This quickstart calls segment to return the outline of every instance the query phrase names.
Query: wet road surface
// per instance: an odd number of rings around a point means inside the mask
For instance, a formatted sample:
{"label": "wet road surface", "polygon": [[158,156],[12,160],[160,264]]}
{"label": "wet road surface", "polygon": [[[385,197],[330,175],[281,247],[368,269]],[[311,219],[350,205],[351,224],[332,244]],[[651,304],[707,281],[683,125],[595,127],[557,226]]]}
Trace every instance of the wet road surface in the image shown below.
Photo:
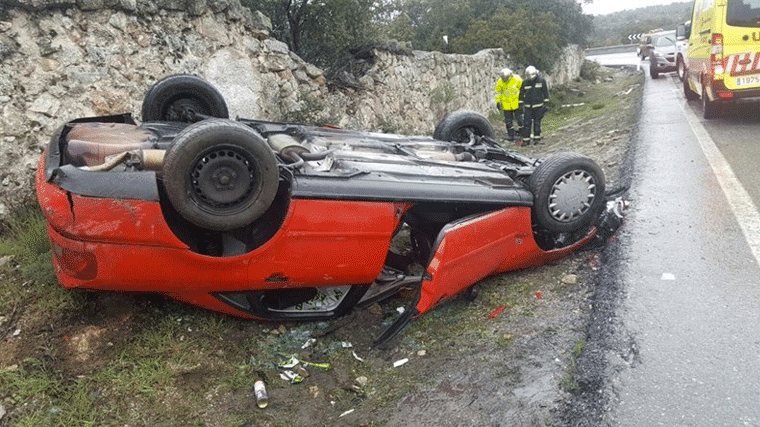
{"label": "wet road surface", "polygon": [[760,194],[757,175],[759,119],[754,111],[737,109],[718,120],[704,122],[698,102],[686,103],[674,73],[656,80],[646,79],[630,195],[632,206],[618,244],[617,277],[604,279],[615,284],[616,295],[601,296],[595,303],[612,307],[607,311],[598,309],[590,330],[605,330],[598,343],[590,343],[591,356],[580,362],[582,368],[599,372],[582,374],[587,393],[595,396],[591,403],[597,407],[574,419],[572,425],[654,426],[759,426],[760,420],[760,271],[756,257],[760,251],[760,218],[756,208]]}

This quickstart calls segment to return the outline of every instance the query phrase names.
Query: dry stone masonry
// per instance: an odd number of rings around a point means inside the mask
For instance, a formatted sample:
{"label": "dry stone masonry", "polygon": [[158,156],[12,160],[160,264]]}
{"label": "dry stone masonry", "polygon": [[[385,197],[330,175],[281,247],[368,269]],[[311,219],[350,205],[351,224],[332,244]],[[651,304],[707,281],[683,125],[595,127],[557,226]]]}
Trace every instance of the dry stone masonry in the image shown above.
{"label": "dry stone masonry", "polygon": [[[331,90],[323,71],[297,57],[284,43],[270,37],[271,24],[266,16],[241,7],[238,0],[0,0],[0,181],[0,217],[6,214],[9,206],[33,195],[33,176],[40,154],[56,129],[66,121],[77,117],[130,112],[137,118],[145,91],[158,79],[174,73],[194,73],[206,78],[221,91],[228,103],[231,116],[275,120],[309,117],[353,129],[429,134],[444,114],[463,107],[487,114],[493,109],[492,92],[497,70],[510,65],[509,56],[501,49],[484,50],[472,56],[416,51],[401,52],[376,47],[355,60],[363,71],[352,86]],[[566,82],[578,76],[584,53],[578,48],[570,47],[549,77],[550,85]]]}

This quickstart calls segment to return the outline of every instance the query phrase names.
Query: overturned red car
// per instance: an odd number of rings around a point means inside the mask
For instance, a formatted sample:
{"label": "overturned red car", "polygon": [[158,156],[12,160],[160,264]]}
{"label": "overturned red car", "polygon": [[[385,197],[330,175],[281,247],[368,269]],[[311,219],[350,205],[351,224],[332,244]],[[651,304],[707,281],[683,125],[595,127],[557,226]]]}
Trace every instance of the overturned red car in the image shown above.
{"label": "overturned red car", "polygon": [[457,111],[446,116],[436,127],[433,137],[393,135],[245,119],[230,120],[224,99],[210,83],[193,75],[174,75],[157,82],[145,96],[140,125],[129,115],[82,118],[65,123],[53,137],[39,164],[36,179],[37,197],[47,220],[57,278],[64,287],[107,291],[159,293],[199,307],[241,317],[278,320],[321,320],[341,316],[356,307],[390,296],[402,288],[415,290],[413,304],[384,337],[389,338],[414,316],[426,312],[438,302],[467,290],[489,275],[547,263],[594,241],[604,241],[621,225],[620,203],[605,193],[604,173],[592,159],[568,151],[543,159],[531,159],[498,146],[487,118],[473,111]]}

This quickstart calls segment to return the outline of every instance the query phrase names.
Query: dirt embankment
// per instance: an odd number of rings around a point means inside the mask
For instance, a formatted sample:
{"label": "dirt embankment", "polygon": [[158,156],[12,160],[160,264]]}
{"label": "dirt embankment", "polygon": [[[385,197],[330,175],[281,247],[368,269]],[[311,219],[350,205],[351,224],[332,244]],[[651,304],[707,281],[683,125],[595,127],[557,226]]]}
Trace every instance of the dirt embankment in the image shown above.
{"label": "dirt embankment", "polygon": [[[585,350],[595,277],[605,264],[604,248],[591,248],[550,265],[493,277],[480,283],[480,293],[472,303],[458,296],[413,321],[387,348],[371,349],[370,344],[406,302],[403,295],[332,322],[271,324],[240,320],[203,311],[154,296],[80,293],[65,290],[55,284],[24,280],[9,259],[1,266],[0,295],[3,299],[0,326],[0,425],[238,426],[411,425],[470,426],[474,425],[525,426],[561,425],[563,405],[581,386],[575,375],[577,358]],[[600,72],[597,81],[580,81],[552,91],[552,114],[545,120],[545,144],[515,149],[530,156],[543,156],[559,150],[575,150],[598,160],[608,178],[608,188],[626,184],[625,166],[637,117],[641,92],[641,74],[626,71]],[[281,378],[280,364],[291,356],[318,364],[306,365],[309,375],[295,385]],[[270,403],[264,410],[256,407],[253,386],[257,377],[266,380]]]}

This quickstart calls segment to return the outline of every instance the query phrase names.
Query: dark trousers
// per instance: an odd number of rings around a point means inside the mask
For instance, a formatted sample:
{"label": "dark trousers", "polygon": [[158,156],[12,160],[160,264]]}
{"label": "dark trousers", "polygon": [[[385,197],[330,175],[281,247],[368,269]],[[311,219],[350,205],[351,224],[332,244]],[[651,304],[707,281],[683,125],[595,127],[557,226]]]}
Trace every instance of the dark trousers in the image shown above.
{"label": "dark trousers", "polygon": [[508,139],[512,140],[515,135],[515,129],[513,129],[513,122],[517,121],[517,128],[516,130],[518,135],[522,132],[523,124],[523,113],[522,109],[518,109],[514,110],[503,110],[504,119],[508,135]]}
{"label": "dark trousers", "polygon": [[531,137],[531,130],[535,140],[541,140],[541,122],[546,112],[546,107],[540,107],[538,108],[525,108],[524,115],[524,123],[522,135],[525,140]]}

